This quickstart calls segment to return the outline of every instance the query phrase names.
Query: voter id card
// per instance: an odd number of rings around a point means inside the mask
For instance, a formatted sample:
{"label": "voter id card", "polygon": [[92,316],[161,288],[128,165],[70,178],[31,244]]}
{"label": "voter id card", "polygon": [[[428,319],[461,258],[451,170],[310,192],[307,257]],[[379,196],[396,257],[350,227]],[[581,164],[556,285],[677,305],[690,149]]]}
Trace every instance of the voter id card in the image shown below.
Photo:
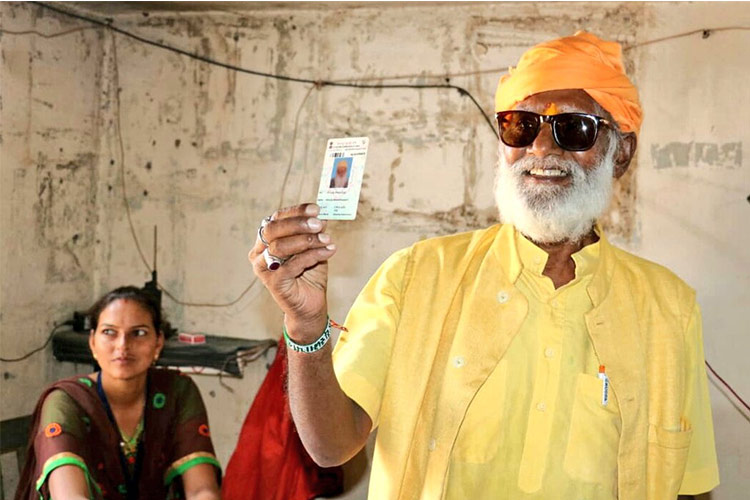
{"label": "voter id card", "polygon": [[317,200],[320,210],[318,218],[328,220],[355,220],[360,194],[369,141],[367,137],[330,138],[327,143]]}

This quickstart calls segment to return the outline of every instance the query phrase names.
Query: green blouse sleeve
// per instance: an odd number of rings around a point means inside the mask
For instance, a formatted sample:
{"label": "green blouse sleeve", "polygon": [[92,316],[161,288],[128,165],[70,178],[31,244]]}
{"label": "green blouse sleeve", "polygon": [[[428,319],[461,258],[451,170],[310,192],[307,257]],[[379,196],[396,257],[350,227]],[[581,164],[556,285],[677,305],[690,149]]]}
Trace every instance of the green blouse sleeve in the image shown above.
{"label": "green blouse sleeve", "polygon": [[174,454],[171,460],[171,464],[165,474],[165,484],[169,485],[173,480],[195,465],[207,463],[216,467],[218,477],[220,477],[221,466],[216,458],[211,438],[206,409],[198,388],[189,376],[183,375],[178,377],[175,386],[175,392],[178,408],[174,438]]}
{"label": "green blouse sleeve", "polygon": [[66,393],[62,390],[53,390],[45,399],[42,409],[40,420],[40,429],[45,429],[51,424],[57,423],[62,426],[66,433],[70,434],[77,439],[83,439],[86,434],[86,415],[77,403]]}
{"label": "green blouse sleeve", "polygon": [[35,486],[41,498],[49,498],[49,491],[47,481],[51,472],[60,466],[73,465],[82,469],[87,480],[89,492],[89,498],[101,498],[101,492],[96,482],[92,478],[88,467],[80,453],[78,444],[85,440],[87,432],[88,418],[80,406],[68,394],[61,390],[55,390],[47,395],[42,406],[35,444],[35,453],[41,466],[41,472],[37,478]]}

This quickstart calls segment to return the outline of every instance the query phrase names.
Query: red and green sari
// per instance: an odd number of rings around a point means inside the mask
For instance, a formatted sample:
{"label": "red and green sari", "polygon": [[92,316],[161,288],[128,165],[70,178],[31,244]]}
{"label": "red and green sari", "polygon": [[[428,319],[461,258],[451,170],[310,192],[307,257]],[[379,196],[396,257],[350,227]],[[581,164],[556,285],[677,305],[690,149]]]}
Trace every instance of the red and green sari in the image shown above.
{"label": "red and green sari", "polygon": [[[34,413],[27,460],[20,479],[16,500],[49,499],[48,477],[55,468],[65,465],[81,467],[87,480],[90,498],[94,500],[105,499],[126,500],[133,497],[136,487],[139,498],[168,499],[184,497],[181,478],[185,471],[198,464],[207,463],[216,466],[218,481],[221,472],[211,441],[205,408],[198,389],[190,378],[175,371],[152,368],[149,372],[148,390],[145,406],[136,486],[132,486],[132,477],[136,468],[133,457],[120,452],[122,437],[107,415],[106,408],[98,394],[96,381],[84,375],[61,380],[48,387],[39,399]],[[131,491],[128,496],[128,477],[131,477]]]}

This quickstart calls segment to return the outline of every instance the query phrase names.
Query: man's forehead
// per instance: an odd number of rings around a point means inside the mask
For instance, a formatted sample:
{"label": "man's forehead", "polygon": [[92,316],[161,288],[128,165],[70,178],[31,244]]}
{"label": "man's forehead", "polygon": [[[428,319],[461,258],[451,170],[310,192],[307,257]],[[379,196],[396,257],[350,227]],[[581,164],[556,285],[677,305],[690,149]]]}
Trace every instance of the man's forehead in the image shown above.
{"label": "man's forehead", "polygon": [[575,112],[596,113],[597,109],[596,102],[585,91],[577,89],[565,89],[538,93],[530,96],[515,105],[513,109],[528,111],[532,111],[544,114],[553,114],[571,112]]}

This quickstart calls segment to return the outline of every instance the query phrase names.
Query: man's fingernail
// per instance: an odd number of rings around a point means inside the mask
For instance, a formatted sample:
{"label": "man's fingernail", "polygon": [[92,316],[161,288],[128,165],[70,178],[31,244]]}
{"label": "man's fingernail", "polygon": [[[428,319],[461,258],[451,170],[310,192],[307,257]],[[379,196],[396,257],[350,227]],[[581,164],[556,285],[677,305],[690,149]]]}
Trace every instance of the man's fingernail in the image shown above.
{"label": "man's fingernail", "polygon": [[310,204],[306,206],[305,210],[305,214],[307,215],[314,216],[318,215],[319,211],[319,207],[315,204]]}
{"label": "man's fingernail", "polygon": [[336,248],[335,244],[330,244],[325,247],[328,250],[335,250]]}
{"label": "man's fingernail", "polygon": [[309,228],[313,229],[314,230],[318,230],[322,228],[322,223],[319,219],[315,218],[309,218],[307,222]]}
{"label": "man's fingernail", "polygon": [[322,243],[326,244],[330,242],[330,235],[326,233],[319,233],[318,236],[319,241]]}

